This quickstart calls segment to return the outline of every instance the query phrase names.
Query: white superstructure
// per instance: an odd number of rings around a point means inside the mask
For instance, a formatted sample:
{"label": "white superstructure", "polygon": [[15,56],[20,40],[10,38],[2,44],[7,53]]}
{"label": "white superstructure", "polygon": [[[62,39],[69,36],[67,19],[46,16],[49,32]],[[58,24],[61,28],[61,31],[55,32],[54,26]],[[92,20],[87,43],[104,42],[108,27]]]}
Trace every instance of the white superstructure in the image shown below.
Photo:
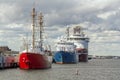
{"label": "white superstructure", "polygon": [[[68,33],[67,32],[68,37],[67,35],[67,40],[74,43],[75,44],[77,49],[84,49],[88,50],[88,44],[89,40],[88,36],[83,33],[85,32],[82,32],[82,28],[80,26],[76,26],[72,28],[73,33],[72,34],[68,34],[71,33],[69,31],[66,31],[70,33]],[[67,30],[69,30],[68,28]]]}
{"label": "white superstructure", "polygon": [[61,40],[61,39],[57,41],[56,46],[56,50],[58,51],[62,51],[75,52],[76,47],[73,42],[69,42],[66,40]]}

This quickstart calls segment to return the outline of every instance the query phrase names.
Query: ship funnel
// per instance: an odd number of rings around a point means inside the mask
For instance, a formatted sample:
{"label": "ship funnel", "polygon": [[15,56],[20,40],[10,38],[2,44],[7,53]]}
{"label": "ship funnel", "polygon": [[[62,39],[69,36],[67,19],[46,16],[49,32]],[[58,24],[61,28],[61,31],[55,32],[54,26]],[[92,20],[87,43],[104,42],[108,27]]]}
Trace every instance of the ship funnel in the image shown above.
{"label": "ship funnel", "polygon": [[74,34],[80,34],[81,30],[81,27],[80,26],[76,26],[73,31],[74,31]]}

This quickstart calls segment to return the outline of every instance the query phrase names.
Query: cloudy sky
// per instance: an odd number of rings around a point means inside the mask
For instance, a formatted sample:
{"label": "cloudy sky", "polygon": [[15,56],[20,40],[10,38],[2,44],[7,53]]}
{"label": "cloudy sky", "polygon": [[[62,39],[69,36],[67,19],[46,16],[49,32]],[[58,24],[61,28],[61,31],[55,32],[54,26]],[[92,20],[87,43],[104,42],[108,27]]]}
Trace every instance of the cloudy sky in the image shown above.
{"label": "cloudy sky", "polygon": [[[52,45],[56,44],[54,43],[57,37],[62,35],[65,34],[65,30],[67,26],[76,25],[80,25],[86,29],[85,32],[89,37],[90,38],[89,47],[89,54],[98,55],[119,55],[120,57],[120,47],[119,49],[120,43],[120,0],[0,0],[0,46],[5,46],[5,45],[9,46],[12,50],[19,50],[22,45],[23,41],[23,37],[30,36],[31,22],[31,13],[33,5],[35,7],[37,12],[42,12],[44,15],[44,22],[45,30],[47,38],[47,42]],[[52,50],[56,50],[53,47]]]}

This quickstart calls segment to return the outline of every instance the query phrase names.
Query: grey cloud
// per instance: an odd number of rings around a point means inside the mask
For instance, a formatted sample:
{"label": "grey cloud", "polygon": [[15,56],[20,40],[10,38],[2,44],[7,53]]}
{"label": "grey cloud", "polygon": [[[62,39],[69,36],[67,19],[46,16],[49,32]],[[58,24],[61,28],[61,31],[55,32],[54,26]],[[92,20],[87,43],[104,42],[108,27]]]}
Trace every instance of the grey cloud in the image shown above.
{"label": "grey cloud", "polygon": [[[30,0],[0,0],[0,6],[5,4],[8,8],[5,8],[1,10],[0,11],[7,11],[6,12],[5,14],[1,14],[3,15],[1,20],[0,21],[0,30],[7,31],[8,31],[8,34],[6,34],[6,37],[13,37],[17,37],[23,35],[24,37],[27,33],[30,37],[31,32],[30,34],[29,24],[31,24],[31,13],[33,5],[35,8],[36,6],[36,10],[39,14],[39,12],[43,12],[44,17],[45,29],[51,39],[54,39],[58,37],[59,36],[64,34],[64,30],[67,25],[69,26],[73,24],[84,24],[85,27],[90,34],[88,35],[96,34],[96,37],[99,37],[98,33],[103,33],[103,31],[108,30],[119,31],[120,29],[120,24],[119,26],[120,21],[119,16],[120,18],[120,7],[119,5],[120,1],[118,0],[109,0],[108,3],[98,3],[97,0],[75,0],[36,0],[34,6],[34,1]],[[110,15],[106,20],[99,17],[97,16],[100,14],[107,13],[105,12],[110,12],[112,11],[116,11],[116,14],[114,15]],[[9,24],[14,24],[14,23],[18,25],[18,26],[12,28],[10,27],[13,27]],[[21,23],[22,25],[23,26],[19,26]],[[5,37],[4,35],[1,35],[1,37],[3,36]],[[11,7],[11,4],[12,5],[14,6]],[[10,25],[9,27],[7,26]],[[5,44],[4,41],[3,43]],[[10,6],[11,8],[9,8]],[[3,22],[2,20],[3,18]],[[92,38],[91,36],[90,38]],[[0,12],[1,13],[3,12]],[[26,27],[28,28],[25,28]],[[94,45],[95,47],[95,44]]]}

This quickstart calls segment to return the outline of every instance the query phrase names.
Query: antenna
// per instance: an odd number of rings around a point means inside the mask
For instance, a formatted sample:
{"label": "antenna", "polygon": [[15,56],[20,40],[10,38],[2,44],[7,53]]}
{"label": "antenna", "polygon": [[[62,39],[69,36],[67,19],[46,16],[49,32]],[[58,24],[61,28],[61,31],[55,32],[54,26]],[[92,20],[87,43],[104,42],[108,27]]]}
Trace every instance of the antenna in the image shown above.
{"label": "antenna", "polygon": [[71,28],[67,26],[66,32],[67,36],[68,38],[69,36],[69,28]]}

